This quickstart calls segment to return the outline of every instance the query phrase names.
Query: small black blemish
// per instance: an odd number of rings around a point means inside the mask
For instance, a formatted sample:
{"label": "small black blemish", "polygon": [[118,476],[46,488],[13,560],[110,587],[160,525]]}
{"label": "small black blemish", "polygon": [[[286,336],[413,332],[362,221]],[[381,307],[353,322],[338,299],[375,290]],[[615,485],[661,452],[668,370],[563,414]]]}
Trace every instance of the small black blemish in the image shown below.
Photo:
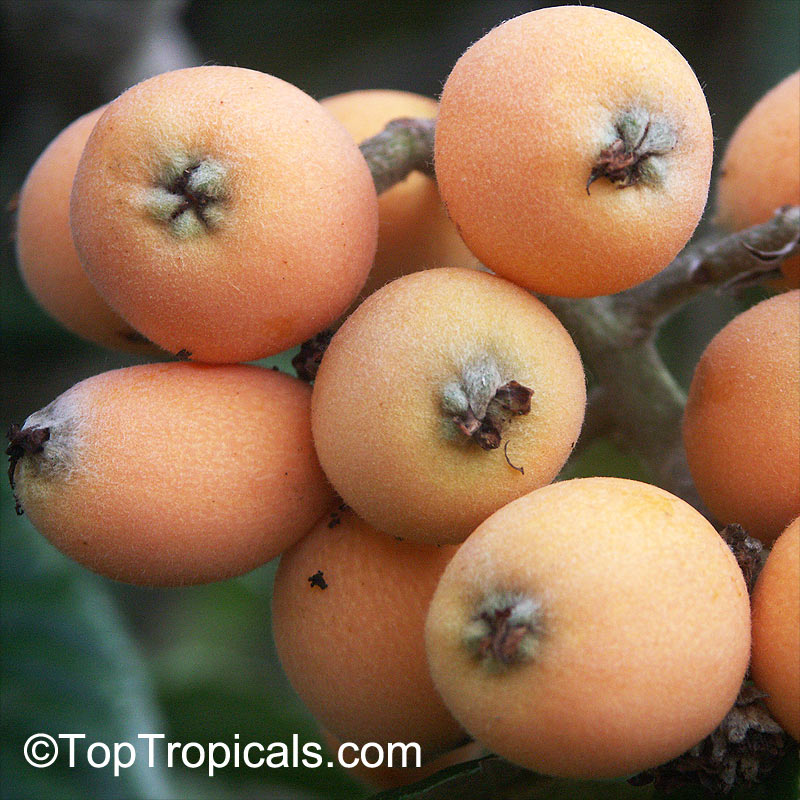
{"label": "small black blemish", "polygon": [[184,348],[178,351],[175,355],[176,359],[182,361],[186,361],[191,358],[192,352]]}
{"label": "small black blemish", "polygon": [[328,584],[324,578],[322,570],[318,570],[316,573],[308,577],[307,579],[311,587],[317,587],[323,590],[328,589]]}
{"label": "small black blemish", "polygon": [[349,506],[345,502],[341,502],[338,507],[331,512],[327,527],[329,528],[333,528],[341,523],[341,514],[350,510]]}

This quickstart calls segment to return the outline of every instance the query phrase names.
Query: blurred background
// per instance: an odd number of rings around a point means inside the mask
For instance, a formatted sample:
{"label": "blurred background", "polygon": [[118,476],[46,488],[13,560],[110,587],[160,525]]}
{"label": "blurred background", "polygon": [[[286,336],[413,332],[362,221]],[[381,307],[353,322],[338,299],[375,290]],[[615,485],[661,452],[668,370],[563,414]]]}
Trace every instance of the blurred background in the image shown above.
{"label": "blurred background", "polygon": [[[2,489],[2,711],[0,751],[0,790],[3,798],[337,798],[366,796],[366,790],[335,770],[224,770],[210,779],[202,769],[149,769],[139,764],[116,779],[107,769],[53,767],[36,771],[22,761],[22,744],[32,732],[82,731],[89,741],[135,741],[138,732],[159,731],[174,741],[264,741],[319,741],[318,731],[283,678],[275,657],[270,631],[269,599],[274,563],[236,580],[210,586],[168,591],[134,589],[99,578],[63,558],[39,537],[24,517],[16,517],[8,485]],[[103,350],[63,330],[36,306],[17,276],[13,238],[13,198],[38,154],[63,127],[145,77],[178,67],[212,62],[254,68],[284,78],[318,99],[358,88],[393,88],[437,97],[451,67],[467,46],[501,21],[547,4],[453,0],[446,3],[279,2],[243,0],[4,0],[0,4],[1,91],[0,150],[0,197],[8,209],[3,218],[2,287],[3,396],[0,424],[18,423],[79,380],[111,368],[136,363],[137,358]],[[668,3],[607,0],[602,7],[633,17],[666,37],[688,58],[707,94],[720,156],[736,123],[765,91],[799,66],[798,0],[686,0]],[[747,300],[716,295],[691,305],[667,326],[661,344],[671,367],[686,386],[703,345]],[[635,460],[602,442],[569,467],[570,474],[640,475]]]}

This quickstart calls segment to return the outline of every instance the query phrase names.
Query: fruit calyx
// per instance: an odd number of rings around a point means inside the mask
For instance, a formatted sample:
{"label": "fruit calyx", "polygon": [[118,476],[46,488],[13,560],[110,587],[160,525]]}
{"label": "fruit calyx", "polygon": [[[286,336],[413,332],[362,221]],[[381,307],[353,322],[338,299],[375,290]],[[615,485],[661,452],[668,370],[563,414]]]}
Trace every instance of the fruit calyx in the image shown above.
{"label": "fruit calyx", "polygon": [[733,523],[724,527],[719,533],[734,555],[742,572],[749,594],[752,594],[757,579],[767,559],[769,552],[758,539],[751,537],[741,525]]}
{"label": "fruit calyx", "polygon": [[642,109],[632,109],[621,114],[614,123],[614,139],[599,152],[586,184],[586,192],[590,195],[590,185],[603,176],[621,189],[640,183],[655,186],[663,180],[663,165],[659,158],[674,148],[677,140],[673,127],[664,121],[653,117]]}
{"label": "fruit calyx", "polygon": [[474,616],[467,624],[463,633],[463,642],[466,648],[490,670],[504,669],[533,658],[538,648],[542,630],[542,606],[537,600],[518,593],[498,592],[487,597],[479,605]]}
{"label": "fruit calyx", "polygon": [[665,792],[699,784],[716,796],[726,795],[738,784],[753,784],[763,780],[782,760],[790,746],[789,737],[771,716],[763,702],[765,694],[745,680],[734,706],[711,734],[678,758],[629,778],[628,782],[637,787],[653,783],[657,790]]}
{"label": "fruit calyx", "polygon": [[512,416],[530,413],[533,390],[514,380],[503,381],[494,359],[486,357],[471,363],[463,368],[460,379],[447,383],[442,393],[441,404],[443,412],[447,414],[460,432],[474,440],[485,450],[495,449],[501,444],[503,429]]}
{"label": "fruit calyx", "polygon": [[[34,426],[23,428],[16,424],[12,424],[7,433],[9,445],[5,452],[9,457],[8,477],[12,491],[15,491],[15,471],[17,464],[22,457],[43,452],[45,443],[50,439],[50,427],[41,428]],[[23,511],[15,493],[15,511],[20,516]]]}
{"label": "fruit calyx", "polygon": [[226,196],[225,183],[227,169],[219,162],[210,158],[196,158],[181,157],[172,159],[164,171],[157,185],[145,194],[145,207],[152,216],[167,224],[171,233],[180,238],[187,238],[215,228],[222,220],[222,211],[220,207]]}
{"label": "fruit calyx", "polygon": [[300,350],[292,359],[292,365],[299,379],[309,383],[314,382],[324,354],[334,334],[333,329],[325,329],[301,344]]}

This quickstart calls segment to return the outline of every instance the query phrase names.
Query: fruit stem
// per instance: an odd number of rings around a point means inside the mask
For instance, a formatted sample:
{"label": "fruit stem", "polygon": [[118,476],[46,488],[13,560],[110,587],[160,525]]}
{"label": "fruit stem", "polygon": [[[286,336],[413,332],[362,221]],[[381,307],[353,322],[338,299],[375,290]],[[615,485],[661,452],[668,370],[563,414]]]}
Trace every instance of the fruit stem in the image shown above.
{"label": "fruit stem", "polygon": [[599,396],[605,410],[611,418],[615,435],[621,444],[640,457],[649,474],[650,481],[682,498],[699,509],[704,509],[691,479],[681,439],[681,423],[687,395],[666,367],[652,339],[638,341],[632,333],[631,317],[619,306],[618,295],[587,299],[541,298],[557,316],[575,341],[586,366],[599,384],[608,390]]}
{"label": "fruit stem", "polygon": [[383,131],[361,143],[360,149],[369,166],[378,195],[382,193],[406,178],[412,171],[417,170],[433,178],[433,151],[435,119],[402,118],[394,120],[387,124]]}
{"label": "fruit stem", "polygon": [[780,207],[767,222],[724,236],[713,234],[684,249],[666,269],[649,281],[617,295],[617,303],[631,319],[633,329],[639,339],[651,338],[662,322],[678,308],[708,288],[717,287],[737,289],[755,285],[765,280],[781,277],[780,264],[787,258],[800,251],[800,205]]}
{"label": "fruit stem", "polygon": [[745,246],[746,242],[763,254],[779,253],[781,259],[800,249],[800,205],[780,208],[770,221],[743,231],[688,247],[661,273],[646,283],[612,296],[587,299],[541,298],[558,317],[573,337],[587,367],[606,391],[600,398],[604,407],[600,412],[589,407],[588,416],[610,417],[617,436],[626,447],[641,457],[654,483],[684,499],[708,515],[691,479],[681,438],[681,427],[686,395],[664,363],[655,344],[655,338],[662,321],[690,299],[711,287],[739,285],[739,281],[753,281],[754,270],[762,280],[775,265],[774,261],[765,264]]}

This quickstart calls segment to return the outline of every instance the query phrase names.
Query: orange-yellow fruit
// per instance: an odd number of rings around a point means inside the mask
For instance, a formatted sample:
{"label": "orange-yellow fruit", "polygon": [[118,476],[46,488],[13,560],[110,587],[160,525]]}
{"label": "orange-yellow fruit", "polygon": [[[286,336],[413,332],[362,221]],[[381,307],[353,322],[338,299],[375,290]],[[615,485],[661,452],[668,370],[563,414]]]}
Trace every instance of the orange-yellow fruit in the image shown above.
{"label": "orange-yellow fruit", "polygon": [[[406,765],[401,767],[403,754],[402,750],[383,752],[384,761],[378,766],[367,766],[353,747],[346,744],[341,751],[342,743],[325,730],[321,732],[327,749],[333,755],[345,760],[347,764],[340,764],[348,773],[365,785],[376,789],[385,790],[415,783],[451,766],[478,759],[486,755],[486,751],[476,742],[469,742],[429,761],[417,767],[413,752],[408,751]],[[376,749],[368,748],[365,756],[370,764],[375,764],[380,756]],[[393,758],[391,767],[387,761],[390,754]]]}
{"label": "orange-yellow fruit", "polygon": [[703,500],[722,524],[738,523],[760,540],[770,543],[800,511],[800,291],[796,290],[765,300],[736,317],[715,336],[702,355],[693,375],[683,422],[683,437],[692,477]]}
{"label": "orange-yellow fruit", "polygon": [[301,90],[272,76],[239,67],[205,66],[164,73],[134,86],[110,104],[96,125],[79,164],[72,193],[71,222],[77,250],[92,281],[115,309],[143,334],[170,352],[188,351],[198,361],[229,362],[250,360],[282,351],[312,336],[338,317],[356,296],[370,269],[377,240],[377,197],[367,164],[344,127]]}
{"label": "orange-yellow fruit", "polygon": [[[768,221],[779,207],[786,205],[800,205],[800,72],[795,72],[766,93],[747,114],[736,129],[728,145],[722,162],[717,201],[717,221],[723,226],[735,231]],[[800,256],[793,256],[781,265],[789,285],[796,287],[800,284]]]}
{"label": "orange-yellow fruit", "polygon": [[[336,333],[321,362],[312,397],[312,427],[320,463],[339,494],[364,520],[389,534],[427,543],[461,542],[488,515],[512,499],[553,480],[571,452],[580,430],[585,406],[584,376],[578,351],[557,318],[536,297],[502,278],[469,269],[444,268],[419,272],[398,279],[369,296]],[[519,398],[501,396],[515,385],[531,392],[529,413],[507,411]],[[499,422],[495,429],[485,427],[497,416]]]}
{"label": "orange-yellow fruit", "polygon": [[275,580],[272,605],[272,624],[277,651],[285,671],[297,693],[317,720],[338,739],[362,745],[368,742],[418,742],[424,761],[461,743],[466,736],[439,699],[428,673],[422,635],[428,606],[440,575],[456,549],[400,542],[370,527],[347,509],[323,517],[312,531],[282,556]]}
{"label": "orange-yellow fruit", "polygon": [[703,739],[718,725],[734,703],[747,667],[750,647],[749,598],[742,574],[729,548],[702,515],[680,499],[654,486],[618,478],[587,478],[551,484],[514,501],[487,519],[463,544],[446,569],[432,601],[426,628],[426,645],[433,679],[447,706],[475,739],[497,754],[534,771],[565,777],[602,778],[626,775],[666,762]]}
{"label": "orange-yellow fruit", "polygon": [[333,502],[333,495],[317,462],[311,439],[308,386],[290,376],[254,366],[213,366],[174,362],[136,366],[107,372],[82,381],[30,417],[12,443],[20,457],[14,468],[15,491],[20,505],[35,527],[60,550],[89,568],[114,579],[142,585],[178,585],[216,581],[246,572],[273,558],[299,538]]}
{"label": "orange-yellow fruit", "polygon": [[752,598],[752,650],[751,673],[756,685],[768,694],[765,701],[773,716],[794,739],[800,741],[800,518],[797,518],[776,540],[756,584]]}
{"label": "orange-yellow fruit", "polygon": [[19,271],[28,289],[45,311],[75,334],[108,347],[137,352],[155,352],[155,348],[108,306],[93,287],[81,266],[73,243],[69,222],[70,193],[77,165],[87,139],[105,107],[101,107],[75,120],[50,143],[31,168],[21,189],[17,211],[15,236]]}
{"label": "orange-yellow fruit", "polygon": [[[379,227],[377,251],[371,272],[360,294],[362,299],[393,279],[417,270],[447,266],[454,267],[475,267],[479,263],[463,242],[442,205],[435,181],[419,172],[412,172],[407,178],[379,196]],[[435,118],[438,111],[438,103],[430,98],[407,92],[387,90],[367,90],[351,92],[323,99],[320,104],[345,126],[357,143],[377,134],[392,120],[406,117]]]}
{"label": "orange-yellow fruit", "polygon": [[481,262],[502,276],[540,293],[567,296],[592,296],[614,293],[640,283],[664,268],[684,246],[698,223],[707,199],[713,148],[711,121],[703,92],[691,68],[671,44],[649,28],[623,16],[587,5],[539,9],[508,21],[489,32],[462,55],[444,85],[436,131],[435,164],[440,193],[465,242]]}

